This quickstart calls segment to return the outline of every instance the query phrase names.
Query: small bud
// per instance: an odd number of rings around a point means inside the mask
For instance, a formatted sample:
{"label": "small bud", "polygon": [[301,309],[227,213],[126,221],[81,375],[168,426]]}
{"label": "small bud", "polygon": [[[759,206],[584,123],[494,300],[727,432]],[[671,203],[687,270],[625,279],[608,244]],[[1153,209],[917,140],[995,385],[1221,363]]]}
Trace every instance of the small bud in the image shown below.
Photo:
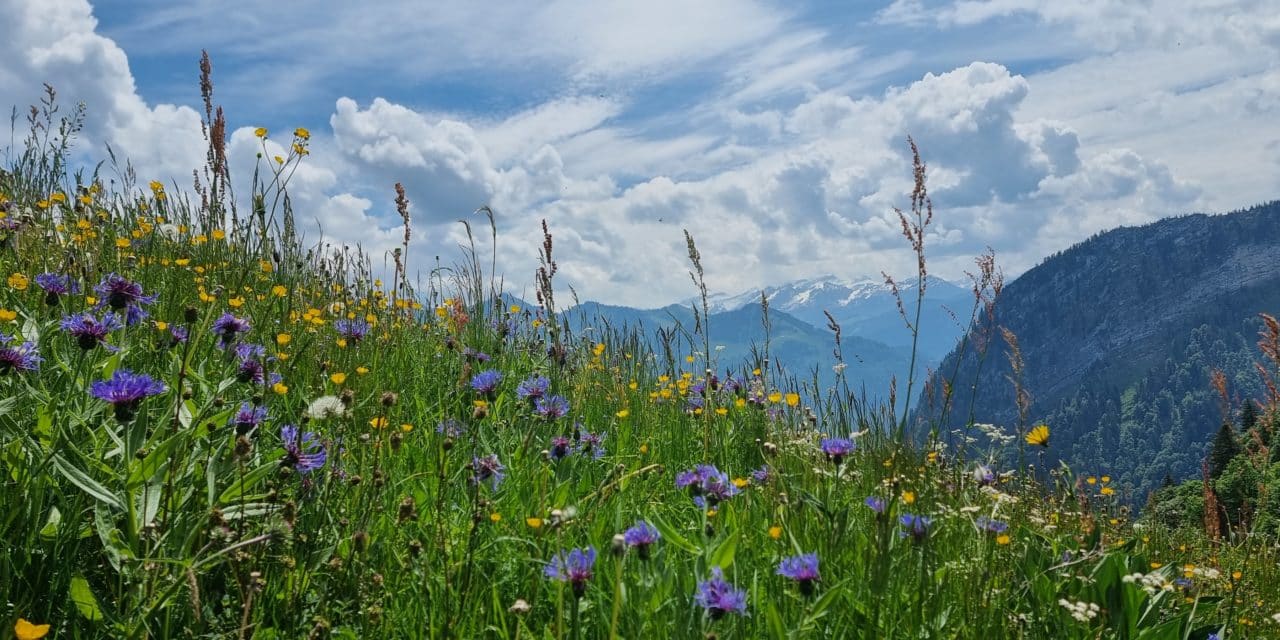
{"label": "small bud", "polygon": [[611,553],[615,556],[620,557],[626,552],[626,542],[624,534],[616,534],[612,537],[611,544]]}
{"label": "small bud", "polygon": [[199,311],[194,307],[189,306],[184,309],[183,316],[186,323],[195,323],[199,318]]}
{"label": "small bud", "polygon": [[397,404],[398,400],[398,395],[390,390],[382,394],[380,399],[381,403],[384,407],[391,407]]}
{"label": "small bud", "polygon": [[369,542],[369,536],[367,532],[361,530],[354,533],[352,537],[352,542],[354,549],[357,553],[362,553],[367,550]]}

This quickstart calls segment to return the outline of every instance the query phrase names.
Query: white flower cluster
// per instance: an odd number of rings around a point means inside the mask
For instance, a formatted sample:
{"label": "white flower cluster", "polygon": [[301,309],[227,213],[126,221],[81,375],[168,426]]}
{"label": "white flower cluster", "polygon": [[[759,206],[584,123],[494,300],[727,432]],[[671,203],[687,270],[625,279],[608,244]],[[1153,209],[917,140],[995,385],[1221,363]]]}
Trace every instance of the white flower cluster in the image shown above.
{"label": "white flower cluster", "polygon": [[313,420],[321,420],[338,417],[338,418],[347,416],[347,408],[339,398],[335,396],[323,396],[314,400],[309,406],[306,411],[306,415]]}
{"label": "white flower cluster", "polygon": [[1159,571],[1145,574],[1139,572],[1123,576],[1122,582],[1129,584],[1137,584],[1150,595],[1162,590],[1172,591],[1174,587],[1172,583],[1166,580]]}
{"label": "white flower cluster", "polygon": [[1086,623],[1097,617],[1101,607],[1094,603],[1088,603],[1080,601],[1074,602],[1064,599],[1059,599],[1059,604],[1068,610],[1068,611],[1075,620]]}
{"label": "white flower cluster", "polygon": [[1280,612],[1277,613],[1271,616],[1271,620],[1277,624],[1280,624]]}
{"label": "white flower cluster", "polygon": [[973,426],[983,434],[994,442],[1004,444],[1009,443],[1016,439],[1015,435],[1007,433],[1000,427],[994,424],[982,423],[975,423]]}
{"label": "white flower cluster", "polygon": [[1219,578],[1221,574],[1217,569],[1205,567],[1196,567],[1190,571],[1192,572],[1193,576],[1207,580],[1215,580]]}

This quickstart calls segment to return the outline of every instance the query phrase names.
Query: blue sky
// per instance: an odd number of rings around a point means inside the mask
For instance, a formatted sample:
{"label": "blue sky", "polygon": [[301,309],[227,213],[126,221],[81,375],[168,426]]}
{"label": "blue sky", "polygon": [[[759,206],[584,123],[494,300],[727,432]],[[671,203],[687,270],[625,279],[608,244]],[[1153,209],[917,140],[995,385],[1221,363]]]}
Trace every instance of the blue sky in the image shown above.
{"label": "blue sky", "polygon": [[470,211],[488,203],[498,212],[498,261],[515,293],[529,291],[543,218],[552,226],[562,281],[587,299],[654,307],[690,296],[682,228],[697,238],[712,289],[731,292],[828,273],[851,280],[909,273],[913,265],[891,209],[908,204],[910,170],[905,138],[914,135],[929,166],[937,216],[928,244],[933,272],[956,280],[987,245],[1010,276],[1100,230],[1187,212],[1229,210],[1280,197],[1280,15],[1270,1],[998,0],[902,0],[877,2],[585,1],[460,3],[212,0],[0,0],[0,17],[12,32],[0,46],[0,93],[21,107],[35,99],[43,81],[88,106],[84,157],[100,158],[106,144],[128,155],[142,178],[185,183],[202,160],[196,61],[202,48],[214,59],[215,98],[229,113],[234,180],[247,181],[257,147],[250,129],[265,125],[281,140],[297,125],[313,131],[313,151],[291,188],[308,240],[361,245],[377,256],[399,243],[391,184],[403,181],[413,203],[415,236],[409,263],[423,272],[455,258]]}

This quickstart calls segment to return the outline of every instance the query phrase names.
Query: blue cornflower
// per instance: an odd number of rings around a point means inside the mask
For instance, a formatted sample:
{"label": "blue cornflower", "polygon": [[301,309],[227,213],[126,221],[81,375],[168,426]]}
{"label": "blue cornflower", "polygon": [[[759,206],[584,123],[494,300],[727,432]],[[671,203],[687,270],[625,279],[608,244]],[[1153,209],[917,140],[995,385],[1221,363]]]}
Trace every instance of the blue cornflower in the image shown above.
{"label": "blue cornflower", "polygon": [[774,471],[767,465],[751,471],[751,477],[753,482],[758,485],[768,484],[774,478]]}
{"label": "blue cornflower", "polygon": [[911,536],[914,541],[919,542],[923,542],[928,536],[933,519],[927,516],[905,513],[900,516],[900,521],[902,528],[900,532],[901,537]]}
{"label": "blue cornflower", "polygon": [[493,396],[502,380],[502,374],[496,370],[490,369],[481,372],[473,376],[469,384],[475,392],[487,396]]}
{"label": "blue cornflower", "polygon": [[851,439],[845,438],[823,438],[820,442],[820,446],[822,451],[830,461],[839,466],[845,457],[851,454],[855,449],[855,444]]}
{"label": "blue cornflower", "polygon": [[[77,345],[83,350],[88,351],[100,345],[105,345],[105,339],[109,333],[123,326],[116,314],[112,313],[105,313],[100,320],[87,311],[66,316],[60,321],[60,328],[76,339]],[[113,346],[106,348],[114,350]]]}
{"label": "blue cornflower", "polygon": [[639,557],[643,560],[647,560],[650,555],[650,547],[658,541],[661,537],[656,528],[643,520],[639,520],[624,532],[624,540],[627,545],[635,549]]}
{"label": "blue cornflower", "polygon": [[342,319],[334,322],[334,327],[341,337],[353,344],[357,343],[364,339],[372,327],[368,322],[360,319]]}
{"label": "blue cornflower", "polygon": [[550,383],[549,379],[539,375],[535,375],[519,383],[516,391],[517,397],[523,400],[528,400],[532,403],[543,397],[549,389]]}
{"label": "blue cornflower", "polygon": [[869,496],[864,501],[865,505],[878,515],[882,515],[885,514],[887,506],[884,499],[874,496]]}
{"label": "blue cornflower", "polygon": [[1008,528],[1008,524],[1004,522],[983,516],[978,518],[975,523],[978,529],[986,533],[995,534],[999,534],[1005,532]]}
{"label": "blue cornflower", "polygon": [[16,372],[20,373],[37,371],[43,359],[39,354],[35,343],[27,341],[15,346],[8,346],[14,339],[4,334],[0,334],[0,374],[6,374],[10,372]]}
{"label": "blue cornflower", "polygon": [[67,275],[51,273],[43,273],[35,277],[35,281],[46,293],[45,301],[47,305],[54,306],[58,304],[60,296],[70,294],[79,293],[80,288],[79,283]]}
{"label": "blue cornflower", "polygon": [[266,351],[264,346],[252,344],[243,343],[236,346],[235,353],[239,361],[237,380],[243,383],[252,383],[258,385],[264,384],[266,377],[265,367],[263,361]]}
{"label": "blue cornflower", "polygon": [[593,434],[589,432],[582,432],[578,438],[579,449],[583,455],[587,455],[595,459],[598,459],[604,456],[606,452],[601,443],[605,437],[605,433]]}
{"label": "blue cornflower", "polygon": [[550,456],[553,460],[559,460],[564,458],[573,453],[574,447],[572,439],[566,436],[560,435],[552,438],[551,442],[551,446],[548,451]]}
{"label": "blue cornflower", "polygon": [[791,579],[797,582],[801,593],[805,595],[811,595],[817,583],[820,579],[819,566],[819,560],[816,553],[808,553],[786,558],[781,561],[777,570],[777,574]]}
{"label": "blue cornflower", "polygon": [[157,295],[146,296],[141,285],[114,273],[109,273],[94,288],[101,301],[95,306],[95,310],[100,311],[104,308],[109,307],[117,312],[124,312],[126,324],[132,326],[148,317],[148,312],[142,307],[153,303],[158,299]]}
{"label": "blue cornflower", "polygon": [[688,488],[693,497],[694,503],[700,507],[710,506],[714,507],[718,503],[738,494],[741,490],[731,482],[728,475],[720,471],[713,465],[698,465],[692,470],[679,473],[676,479],[676,488]]}
{"label": "blue cornflower", "polygon": [[596,550],[590,546],[584,549],[577,548],[567,551],[560,551],[544,566],[544,573],[548,579],[570,583],[575,597],[580,598],[584,595],[587,581],[592,577],[592,570],[596,557]]}
{"label": "blue cornflower", "polygon": [[187,328],[177,325],[170,325],[169,330],[171,337],[171,345],[175,346],[178,344],[187,342],[189,335]]}
{"label": "blue cornflower", "polygon": [[484,457],[473,457],[472,466],[473,474],[470,480],[474,483],[489,482],[491,489],[496,491],[499,485],[505,476],[505,468],[499,460],[496,454],[490,454]]}
{"label": "blue cornflower", "polygon": [[281,427],[280,434],[286,453],[280,464],[294,469],[299,473],[304,475],[323,466],[327,459],[327,452],[314,432],[299,432],[295,425],[285,425]]}
{"label": "blue cornflower", "polygon": [[245,435],[263,423],[269,414],[265,406],[255,406],[248,402],[244,402],[234,416],[229,419],[229,424],[234,426],[238,435]]}
{"label": "blue cornflower", "polygon": [[976,466],[972,473],[972,477],[979,486],[988,486],[994,484],[996,480],[995,474],[989,466],[980,464]]}
{"label": "blue cornflower", "polygon": [[695,602],[706,610],[712,619],[718,619],[729,613],[745,614],[747,603],[746,592],[735,588],[731,584],[724,580],[723,573],[720,567],[711,567],[711,578],[698,584],[698,592],[695,597]]}
{"label": "blue cornflower", "polygon": [[696,415],[705,408],[705,398],[694,395],[690,395],[686,399],[684,408],[685,412],[692,415]]}
{"label": "blue cornflower", "polygon": [[540,397],[536,402],[535,407],[535,414],[550,421],[566,416],[570,409],[569,401],[562,396],[556,395]]}
{"label": "blue cornflower", "polygon": [[146,374],[137,374],[124,369],[117,369],[110,379],[96,381],[91,384],[90,391],[92,396],[112,405],[117,421],[128,422],[133,419],[142,400],[147,397],[164,393],[167,388],[163,383],[152,378]]}
{"label": "blue cornflower", "polygon": [[436,430],[437,433],[453,439],[459,438],[463,431],[463,426],[456,420],[452,418],[448,418],[438,423]]}
{"label": "blue cornflower", "polygon": [[212,329],[214,333],[219,339],[218,344],[219,348],[225,348],[235,341],[239,334],[248,332],[251,327],[247,319],[237,317],[229,312],[226,312],[213,322]]}

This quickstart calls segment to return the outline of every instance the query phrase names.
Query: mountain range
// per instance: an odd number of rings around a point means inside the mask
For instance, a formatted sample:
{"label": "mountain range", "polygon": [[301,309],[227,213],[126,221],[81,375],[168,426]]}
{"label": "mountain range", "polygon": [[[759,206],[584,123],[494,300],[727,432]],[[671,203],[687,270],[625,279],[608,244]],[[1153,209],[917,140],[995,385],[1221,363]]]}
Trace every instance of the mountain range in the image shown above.
{"label": "mountain range", "polygon": [[[1045,423],[1051,430],[1046,462],[1065,461],[1080,475],[1110,474],[1136,503],[1165,480],[1199,476],[1208,441],[1225,421],[1231,421],[1244,402],[1261,398],[1262,386],[1253,363],[1262,357],[1256,345],[1262,325],[1259,313],[1280,313],[1280,202],[1274,202],[1223,215],[1196,214],[1164,219],[1148,225],[1110,230],[1050,257],[1008,284],[996,303],[994,316],[975,324],[969,337],[992,336],[984,357],[973,347],[949,354],[937,370],[952,373],[953,409],[942,417],[938,398],[924,399],[918,410],[924,428],[939,427],[944,434],[970,421],[994,423],[1017,431],[1020,421],[1011,380],[1020,379],[1028,397],[1026,425]],[[1006,329],[1014,334],[1024,369],[1016,375],[1008,359],[1012,351],[999,330]],[[1211,383],[1214,370],[1224,373],[1230,399],[1225,407]]]}

